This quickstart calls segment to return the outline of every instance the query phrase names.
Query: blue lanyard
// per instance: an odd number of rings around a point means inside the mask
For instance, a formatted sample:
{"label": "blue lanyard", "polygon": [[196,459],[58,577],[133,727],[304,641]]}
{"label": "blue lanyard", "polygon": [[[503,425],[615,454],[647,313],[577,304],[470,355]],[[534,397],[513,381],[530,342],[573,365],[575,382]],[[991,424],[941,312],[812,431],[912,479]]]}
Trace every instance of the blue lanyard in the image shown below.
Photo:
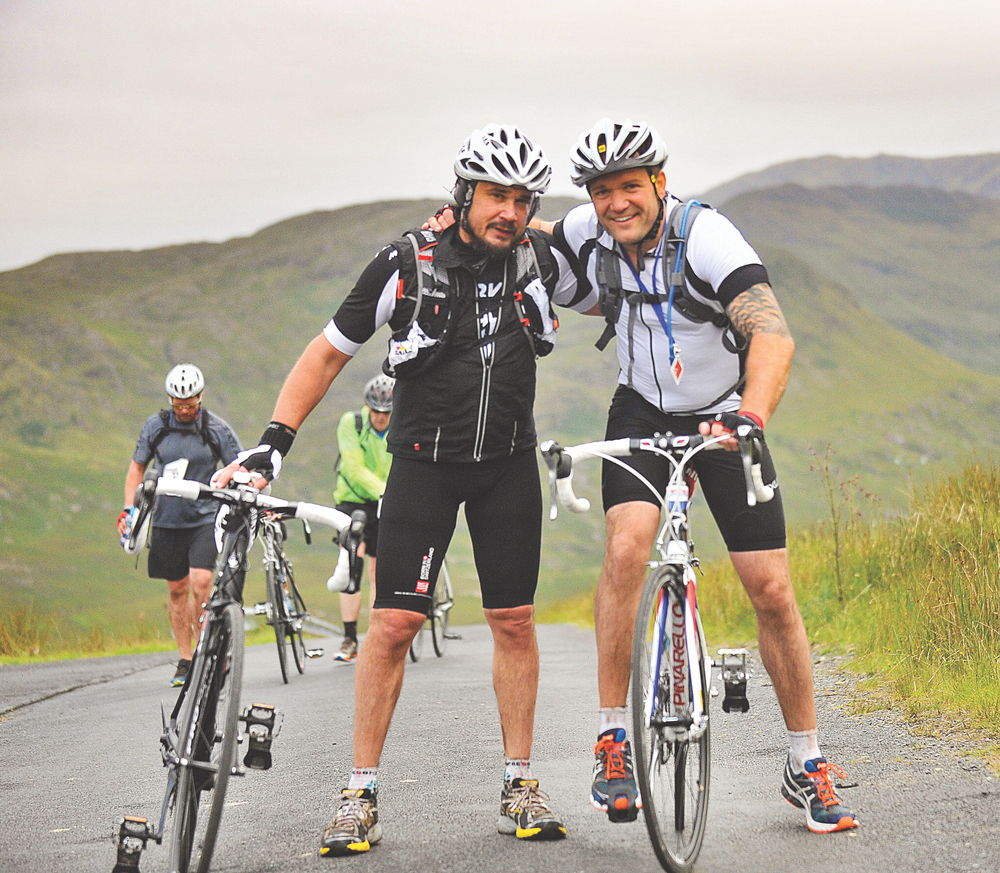
{"label": "blue lanyard", "polygon": [[[675,346],[672,333],[672,311],[676,288],[675,284],[668,287],[667,314],[664,318],[661,305],[655,301],[651,304],[666,334],[668,341],[670,362],[673,363],[675,356]],[[653,274],[653,289],[651,293],[645,286],[630,260],[622,249],[622,257],[628,265],[642,293],[655,295],[659,261],[662,256],[665,236],[668,232],[667,227],[663,227],[660,240],[654,257]],[[694,200],[689,200],[685,205],[682,215],[680,231],[676,252],[673,274],[678,276],[684,262],[684,248],[686,240],[688,216],[693,205],[702,205]]]}
{"label": "blue lanyard", "polygon": [[[665,233],[665,228],[655,252],[652,272],[653,288],[650,292],[644,284],[641,278],[626,253],[622,250],[623,259],[629,267],[641,293],[656,296],[656,289],[657,277],[660,271],[659,265],[663,252]],[[675,355],[675,346],[672,334],[672,310],[675,288],[671,286],[668,292],[667,313],[665,318],[659,302],[654,300],[651,304],[667,336],[670,362],[673,363]]]}

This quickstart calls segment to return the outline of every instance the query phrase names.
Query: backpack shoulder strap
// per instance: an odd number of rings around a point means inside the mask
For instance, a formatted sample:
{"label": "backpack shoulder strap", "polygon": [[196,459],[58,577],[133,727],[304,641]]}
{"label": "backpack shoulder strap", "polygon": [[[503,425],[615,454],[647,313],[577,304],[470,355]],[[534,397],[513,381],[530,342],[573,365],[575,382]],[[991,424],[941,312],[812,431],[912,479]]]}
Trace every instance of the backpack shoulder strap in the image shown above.
{"label": "backpack shoulder strap", "polygon": [[150,450],[154,458],[158,459],[162,462],[158,454],[158,448],[160,444],[169,431],[170,410],[160,410],[158,414],[161,424],[160,428],[150,441]]}
{"label": "backpack shoulder strap", "polygon": [[355,411],[355,428],[358,434],[360,435],[363,429],[363,414],[359,411]]}
{"label": "backpack shoulder strap", "polygon": [[210,429],[210,425],[212,417],[209,411],[203,408],[201,411],[201,423],[200,432],[203,443],[209,447],[217,464],[223,463],[221,446],[215,438]]}

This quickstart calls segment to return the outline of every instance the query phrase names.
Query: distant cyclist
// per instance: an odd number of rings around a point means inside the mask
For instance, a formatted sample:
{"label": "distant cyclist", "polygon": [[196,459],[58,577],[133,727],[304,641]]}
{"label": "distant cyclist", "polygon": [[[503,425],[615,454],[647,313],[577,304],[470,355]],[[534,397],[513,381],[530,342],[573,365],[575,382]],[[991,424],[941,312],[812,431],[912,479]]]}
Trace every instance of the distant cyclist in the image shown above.
{"label": "distant cyclist", "polygon": [[[171,407],[149,417],[142,428],[126,477],[124,489],[124,507],[117,524],[119,534],[126,537],[130,531],[135,491],[151,461],[160,475],[197,481],[207,484],[216,468],[232,461],[242,449],[239,438],[225,421],[202,407],[205,380],[201,370],[193,364],[180,364],[171,369],[164,382]],[[171,684],[176,687],[183,683],[190,665],[193,647],[197,640],[202,605],[209,597],[217,554],[214,533],[214,521],[217,505],[209,500],[194,502],[176,497],[162,496],[157,499],[152,514],[149,541],[148,576],[167,580],[169,596],[169,620],[178,650],[179,660]]]}
{"label": "distant cyclist", "polygon": [[[491,124],[467,138],[454,160],[457,224],[442,233],[414,232],[381,249],[320,335],[311,341],[287,378],[259,446],[240,455],[240,463],[274,477],[300,426],[348,362],[383,324],[392,329],[386,366],[396,377],[388,441],[393,460],[381,506],[377,596],[356,668],[353,750],[354,768],[320,844],[320,854],[349,855],[367,851],[380,839],[377,769],[403,680],[408,647],[425,622],[442,562],[464,504],[486,616],[493,638],[493,681],[498,704],[504,755],[498,831],[524,840],[559,839],[567,832],[530,771],[539,665],[533,603],[538,580],[542,511],[533,414],[537,357],[551,352],[557,327],[552,302],[584,311],[595,305],[596,295],[581,292],[568,259],[554,250],[550,236],[525,228],[552,173],[542,151],[513,126]],[[427,813],[449,830],[464,826],[463,808],[427,806]]]}
{"label": "distant cyclist", "polygon": [[[386,446],[386,436],[390,421],[394,379],[380,374],[369,381],[364,388],[364,408],[359,412],[351,411],[344,414],[338,425],[337,436],[340,458],[334,494],[337,508],[348,515],[359,509],[364,510],[367,518],[362,549],[369,559],[369,580],[372,603],[375,597],[378,526],[378,503],[384,493],[392,457]],[[357,625],[361,607],[361,592],[345,593],[339,581],[332,577],[327,587],[340,592],[340,606],[345,635],[340,650],[333,655],[334,661],[353,662],[358,652]]]}

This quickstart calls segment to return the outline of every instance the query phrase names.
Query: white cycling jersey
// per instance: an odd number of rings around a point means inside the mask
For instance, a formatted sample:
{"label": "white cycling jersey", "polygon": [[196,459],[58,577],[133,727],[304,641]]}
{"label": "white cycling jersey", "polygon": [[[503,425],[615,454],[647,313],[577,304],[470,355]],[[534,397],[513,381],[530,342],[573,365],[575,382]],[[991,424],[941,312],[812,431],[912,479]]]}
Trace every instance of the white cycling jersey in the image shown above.
{"label": "white cycling jersey", "polygon": [[[710,322],[696,323],[662,302],[659,313],[669,322],[681,365],[679,381],[672,374],[667,334],[653,304],[640,304],[629,341],[629,304],[624,301],[616,326],[616,347],[620,367],[619,384],[627,385],[630,370],[633,388],[646,400],[666,413],[714,413],[739,409],[740,397],[734,392],[718,399],[739,377],[739,357],[722,346],[724,330]],[[706,209],[699,214],[688,235],[685,280],[690,296],[720,313],[743,291],[769,279],[758,255],[730,221],[714,210]],[[632,269],[609,233],[599,225],[593,204],[585,204],[571,210],[557,226],[555,235],[577,258],[586,257],[586,263],[580,265],[592,287],[596,288],[596,245],[604,246],[618,256],[623,289],[626,293],[640,290]],[[653,252],[646,257],[640,279],[649,293],[665,293],[662,263]],[[680,201],[668,194],[665,203],[664,220]]]}

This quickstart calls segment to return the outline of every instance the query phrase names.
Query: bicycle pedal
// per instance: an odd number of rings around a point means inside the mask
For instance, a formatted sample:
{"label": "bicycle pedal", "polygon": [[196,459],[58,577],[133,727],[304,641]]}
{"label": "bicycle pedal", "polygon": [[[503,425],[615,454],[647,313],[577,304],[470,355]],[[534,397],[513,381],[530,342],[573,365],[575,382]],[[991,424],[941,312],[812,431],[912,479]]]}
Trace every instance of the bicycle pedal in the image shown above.
{"label": "bicycle pedal", "polygon": [[324,654],[324,648],[313,648],[306,650],[306,654],[307,658],[311,659],[315,659],[322,658]]}
{"label": "bicycle pedal", "polygon": [[281,715],[272,705],[254,703],[249,706],[241,716],[241,720],[245,723],[248,748],[243,762],[249,769],[266,770],[272,766],[271,744],[280,731]]}
{"label": "bicycle pedal", "polygon": [[257,603],[252,607],[244,607],[244,613],[247,615],[269,615],[271,611],[269,602],[260,602],[262,603]]}
{"label": "bicycle pedal", "polygon": [[460,640],[463,638],[460,634],[452,632],[448,632],[443,635],[445,640]]}
{"label": "bicycle pedal", "polygon": [[112,873],[138,873],[140,856],[145,847],[148,840],[156,837],[151,826],[146,818],[131,816],[125,816],[119,826],[117,841],[117,858]]}
{"label": "bicycle pedal", "polygon": [[750,707],[747,695],[747,681],[752,672],[750,661],[750,652],[746,649],[719,649],[717,653],[721,656],[721,660],[714,663],[719,667],[725,694],[722,703],[722,708],[725,713],[736,712],[746,713]]}

